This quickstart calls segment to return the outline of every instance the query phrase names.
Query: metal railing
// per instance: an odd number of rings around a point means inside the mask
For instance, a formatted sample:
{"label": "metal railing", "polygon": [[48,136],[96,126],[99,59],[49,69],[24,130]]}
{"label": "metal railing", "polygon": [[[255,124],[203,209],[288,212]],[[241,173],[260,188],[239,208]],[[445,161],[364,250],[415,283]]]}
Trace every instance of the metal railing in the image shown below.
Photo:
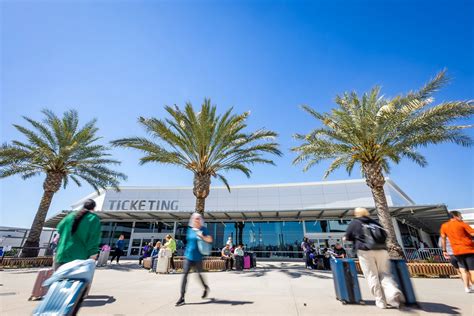
{"label": "metal railing", "polygon": [[411,248],[405,248],[404,250],[405,256],[407,261],[413,261],[420,260],[432,262],[449,262],[449,260],[443,257],[442,249],[438,248],[425,248],[421,249]]}

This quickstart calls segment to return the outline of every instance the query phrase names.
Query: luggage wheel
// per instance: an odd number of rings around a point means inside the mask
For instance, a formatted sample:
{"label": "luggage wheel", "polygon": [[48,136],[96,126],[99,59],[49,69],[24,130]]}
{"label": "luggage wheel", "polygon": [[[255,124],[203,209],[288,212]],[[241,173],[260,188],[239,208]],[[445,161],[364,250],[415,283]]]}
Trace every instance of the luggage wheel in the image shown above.
{"label": "luggage wheel", "polygon": [[343,305],[347,305],[348,302],[345,300],[341,300],[341,302]]}

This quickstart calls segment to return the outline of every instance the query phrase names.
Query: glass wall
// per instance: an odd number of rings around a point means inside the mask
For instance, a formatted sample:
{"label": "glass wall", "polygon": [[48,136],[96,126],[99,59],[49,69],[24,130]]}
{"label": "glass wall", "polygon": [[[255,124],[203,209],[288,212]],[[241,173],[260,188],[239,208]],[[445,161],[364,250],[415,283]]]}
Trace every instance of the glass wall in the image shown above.
{"label": "glass wall", "polygon": [[258,256],[273,257],[279,256],[282,257],[298,257],[299,247],[302,241],[303,235],[303,224],[300,222],[286,222],[278,221],[273,222],[269,221],[267,222],[244,222],[208,223],[208,228],[214,240],[213,245],[213,249],[218,251],[226,244],[228,237],[232,237],[234,245],[242,243],[247,251],[252,251],[256,252]]}
{"label": "glass wall", "polygon": [[345,232],[350,222],[350,220],[318,220],[314,221],[306,221],[305,223],[306,233],[326,233]]}
{"label": "glass wall", "polygon": [[102,224],[101,232],[102,230],[101,246],[106,244],[111,246],[112,248],[115,246],[115,242],[118,240],[119,236],[123,234],[125,238],[125,252],[127,252],[129,245],[132,230],[133,226],[133,222],[106,222]]}

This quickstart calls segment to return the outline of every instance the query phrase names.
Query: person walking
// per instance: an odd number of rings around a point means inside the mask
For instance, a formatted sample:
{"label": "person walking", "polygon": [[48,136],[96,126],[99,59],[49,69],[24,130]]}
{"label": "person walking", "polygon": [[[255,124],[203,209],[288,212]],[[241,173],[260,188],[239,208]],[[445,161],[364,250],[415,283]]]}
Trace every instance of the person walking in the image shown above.
{"label": "person walking", "polygon": [[167,242],[166,242],[164,246],[165,248],[170,250],[171,254],[170,261],[170,266],[171,270],[170,273],[175,273],[176,270],[175,269],[174,257],[176,250],[176,242],[173,237],[169,234],[166,237]]}
{"label": "person walking", "polygon": [[[464,284],[464,281],[462,277],[461,273],[459,269],[459,265],[457,260],[453,253],[452,247],[450,242],[448,237],[447,239],[446,237],[446,251],[449,257],[448,259],[445,255],[445,259],[449,260],[451,264],[455,269],[462,283]],[[439,239],[438,244],[439,248],[443,249],[442,246],[442,237],[439,237]],[[470,284],[470,287],[472,287],[472,284]]]}
{"label": "person walking", "polygon": [[361,268],[370,288],[372,294],[375,298],[377,307],[385,309],[388,303],[391,307],[399,308],[403,295],[392,278],[390,272],[390,266],[389,255],[386,247],[385,242],[370,240],[367,234],[369,229],[374,229],[381,233],[384,233],[383,229],[378,222],[370,218],[368,210],[364,208],[356,208],[354,211],[355,219],[351,221],[348,227],[344,239],[354,243],[354,248],[357,252]]}
{"label": "person walking", "polygon": [[124,237],[123,233],[121,236],[120,234],[118,241],[117,239],[113,255],[110,262],[111,264],[115,258],[116,259],[116,263],[119,264],[120,257],[123,256],[125,244]]}
{"label": "person walking", "polygon": [[197,272],[204,289],[202,296],[202,298],[206,298],[209,292],[209,288],[205,281],[204,277],[202,274],[202,255],[199,250],[198,239],[200,239],[207,243],[212,243],[213,239],[209,234],[208,229],[204,225],[204,220],[201,214],[197,213],[193,213],[189,221],[186,238],[187,243],[184,256],[185,258],[183,272],[184,272],[181,287],[181,294],[179,299],[176,303],[176,306],[180,306],[185,304],[185,295],[188,275],[191,268],[193,268]]}
{"label": "person walking", "polygon": [[474,229],[464,222],[463,221],[461,212],[456,211],[452,211],[448,214],[450,215],[450,220],[442,225],[440,230],[442,249],[444,257],[448,259],[449,257],[446,240],[448,238],[451,244],[453,254],[457,260],[462,279],[463,280],[466,293],[474,293],[472,286],[474,282],[474,242],[471,237],[474,236]]}
{"label": "person walking", "polygon": [[55,260],[54,271],[64,264],[76,260],[97,259],[97,255],[101,239],[101,227],[100,218],[93,212],[96,206],[95,200],[90,199],[85,202],[81,211],[73,212],[67,215],[59,224],[57,228],[60,237],[57,248]]}

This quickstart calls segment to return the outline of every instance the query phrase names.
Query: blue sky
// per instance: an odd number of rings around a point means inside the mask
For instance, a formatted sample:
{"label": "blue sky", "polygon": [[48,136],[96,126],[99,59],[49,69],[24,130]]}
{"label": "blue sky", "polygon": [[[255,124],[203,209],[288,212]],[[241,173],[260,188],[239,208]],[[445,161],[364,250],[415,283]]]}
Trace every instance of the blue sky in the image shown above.
{"label": "blue sky", "polygon": [[[315,122],[298,108],[306,103],[322,111],[329,111],[336,94],[349,90],[364,91],[379,83],[386,97],[418,88],[438,71],[446,67],[453,81],[435,96],[437,101],[474,98],[473,29],[474,6],[472,1],[170,1],[1,1],[1,142],[20,137],[11,124],[22,123],[21,115],[41,119],[40,109],[49,108],[59,113],[71,108],[78,109],[83,122],[97,117],[103,143],[121,137],[146,134],[137,124],[137,116],[164,116],[163,105],[190,102],[197,105],[207,96],[223,111],[232,105],[238,113],[251,109],[250,128],[266,127],[277,131],[284,156],[276,160],[277,166],[257,166],[251,179],[235,172],[228,175],[231,184],[249,184],[321,181],[327,162],[305,173],[290,163],[295,156],[287,150],[296,144],[291,136],[296,132],[305,133],[315,126]],[[422,150],[430,164],[424,169],[406,160],[393,168],[390,177],[419,204],[446,203],[450,208],[473,207],[474,150],[451,145],[443,145]],[[31,224],[42,194],[42,176],[25,181],[15,177],[0,181],[0,224],[27,227]],[[192,174],[177,168],[159,165],[138,166],[139,153],[116,148],[113,155],[123,162],[119,169],[130,176],[125,185],[192,185]],[[93,191],[89,186],[70,186],[56,194],[49,215],[53,214]],[[342,170],[331,175],[330,180],[350,178]],[[360,178],[360,172],[354,172],[352,178]]]}

